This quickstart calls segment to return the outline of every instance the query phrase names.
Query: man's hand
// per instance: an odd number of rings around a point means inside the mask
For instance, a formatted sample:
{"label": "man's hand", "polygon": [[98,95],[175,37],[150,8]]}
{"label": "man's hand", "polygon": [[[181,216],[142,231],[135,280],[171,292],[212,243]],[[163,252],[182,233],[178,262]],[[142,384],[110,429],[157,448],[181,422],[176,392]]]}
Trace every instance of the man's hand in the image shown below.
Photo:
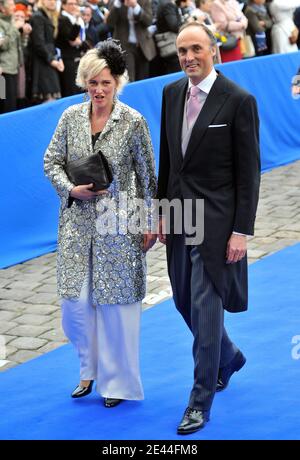
{"label": "man's hand", "polygon": [[165,217],[161,216],[160,215],[159,222],[159,230],[158,237],[159,241],[163,244],[166,244],[166,238],[165,221]]}
{"label": "man's hand", "polygon": [[76,186],[71,190],[70,195],[72,197],[81,200],[85,201],[90,200],[98,196],[103,194],[107,194],[107,190],[103,190],[97,191],[95,192],[90,190],[94,185],[92,182],[91,184],[85,185],[80,185]]}
{"label": "man's hand", "polygon": [[243,235],[232,234],[227,244],[226,261],[228,263],[235,263],[239,261],[245,256],[247,249],[247,236]]}
{"label": "man's hand", "polygon": [[152,232],[148,232],[144,234],[143,251],[143,252],[147,252],[148,250],[152,248],[152,247],[155,243],[157,239],[157,234],[151,233]]}

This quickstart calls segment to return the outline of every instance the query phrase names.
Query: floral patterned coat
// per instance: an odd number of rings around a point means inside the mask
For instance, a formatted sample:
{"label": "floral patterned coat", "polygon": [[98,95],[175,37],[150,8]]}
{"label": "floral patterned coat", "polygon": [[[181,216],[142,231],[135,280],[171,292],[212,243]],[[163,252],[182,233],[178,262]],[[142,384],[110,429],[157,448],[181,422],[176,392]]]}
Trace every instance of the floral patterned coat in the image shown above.
{"label": "floral patterned coat", "polygon": [[[110,215],[118,224],[125,217],[123,204],[120,207],[120,192],[127,193],[129,208],[134,206],[134,198],[142,198],[147,206],[156,193],[156,182],[153,149],[147,123],[140,113],[117,100],[111,115],[93,148],[90,122],[89,118],[91,103],[87,102],[69,107],[62,115],[44,158],[45,173],[52,183],[61,199],[58,241],[58,293],[63,298],[78,298],[90,263],[92,268],[92,290],[93,302],[99,304],[127,304],[141,301],[145,295],[146,279],[146,270],[145,255],[142,250],[143,236],[141,232],[132,232],[112,226],[116,231],[99,231],[99,219],[107,210],[107,199],[109,203]],[[89,201],[74,200],[69,206],[69,195],[74,185],[69,180],[64,170],[66,162],[93,154],[101,150],[112,168],[113,180],[106,197],[101,196]]]}

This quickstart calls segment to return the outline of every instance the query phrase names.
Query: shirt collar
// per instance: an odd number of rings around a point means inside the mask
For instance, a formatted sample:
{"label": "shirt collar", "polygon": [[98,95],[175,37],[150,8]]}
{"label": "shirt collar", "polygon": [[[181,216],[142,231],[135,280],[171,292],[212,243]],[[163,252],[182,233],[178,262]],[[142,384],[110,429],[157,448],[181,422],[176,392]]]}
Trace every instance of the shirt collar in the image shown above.
{"label": "shirt collar", "polygon": [[[212,70],[207,77],[206,77],[197,85],[201,91],[205,92],[206,94],[210,94],[209,93],[218,75],[215,69],[213,68]],[[189,81],[188,91],[190,91],[190,88],[193,86],[190,80]]]}

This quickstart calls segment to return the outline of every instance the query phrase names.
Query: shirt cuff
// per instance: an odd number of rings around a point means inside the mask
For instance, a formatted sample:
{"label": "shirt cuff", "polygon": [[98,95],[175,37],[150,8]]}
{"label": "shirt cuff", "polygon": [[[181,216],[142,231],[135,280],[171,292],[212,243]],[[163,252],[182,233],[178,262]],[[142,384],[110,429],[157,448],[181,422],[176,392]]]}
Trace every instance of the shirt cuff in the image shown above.
{"label": "shirt cuff", "polygon": [[245,234],[233,231],[232,234],[243,236],[251,236],[246,234]]}

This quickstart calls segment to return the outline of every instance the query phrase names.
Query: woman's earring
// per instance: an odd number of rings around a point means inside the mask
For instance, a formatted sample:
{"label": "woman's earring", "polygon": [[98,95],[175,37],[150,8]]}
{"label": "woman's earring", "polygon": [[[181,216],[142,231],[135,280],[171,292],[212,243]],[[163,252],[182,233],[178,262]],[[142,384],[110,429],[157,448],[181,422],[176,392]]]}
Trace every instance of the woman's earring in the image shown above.
{"label": "woman's earring", "polygon": [[85,90],[83,98],[83,102],[87,102],[89,98],[88,92],[89,91]]}

